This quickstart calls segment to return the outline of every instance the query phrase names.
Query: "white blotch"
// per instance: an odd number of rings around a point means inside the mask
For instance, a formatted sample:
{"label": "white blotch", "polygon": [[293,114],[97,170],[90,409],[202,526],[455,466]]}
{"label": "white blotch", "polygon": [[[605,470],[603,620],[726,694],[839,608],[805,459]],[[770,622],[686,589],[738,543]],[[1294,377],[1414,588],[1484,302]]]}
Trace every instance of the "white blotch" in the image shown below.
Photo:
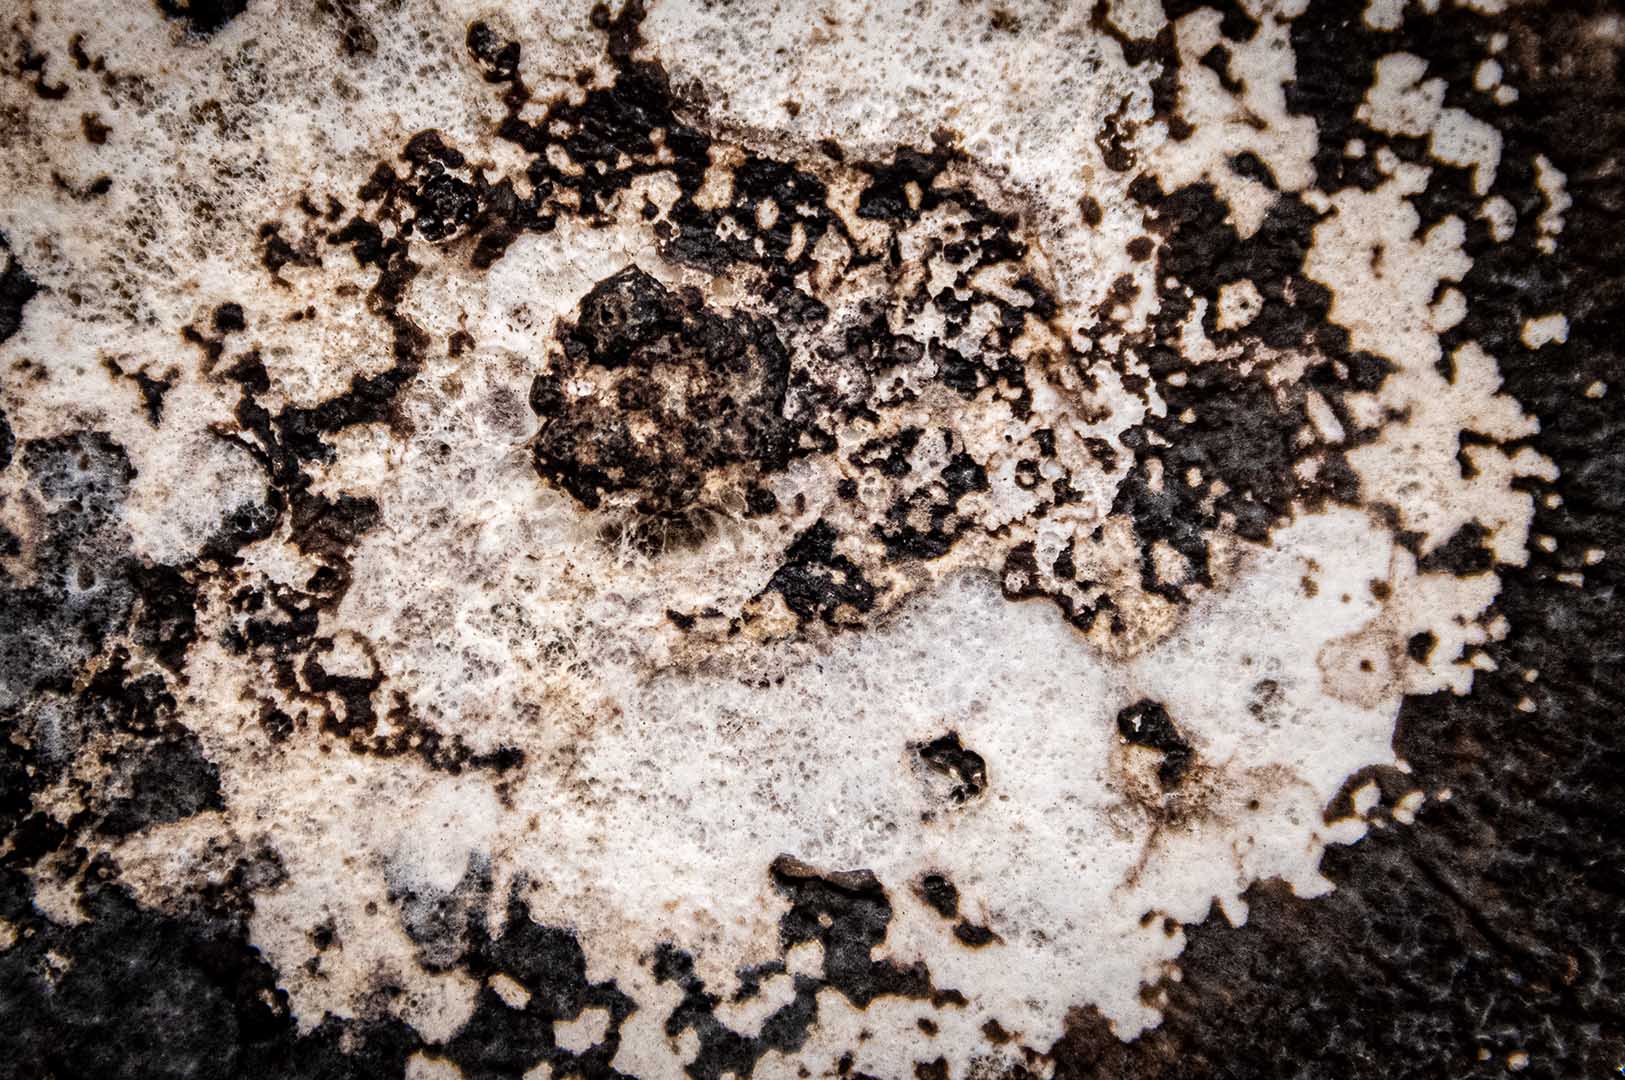
{"label": "white blotch", "polygon": [[602,1042],[608,1030],[609,1018],[608,1011],[600,1007],[590,1007],[582,1010],[576,1018],[566,1021],[554,1021],[553,1028],[555,1042],[560,1048],[572,1053],[581,1054]]}
{"label": "white blotch", "polygon": [[405,1080],[462,1080],[463,1074],[456,1064],[448,1060],[420,1051],[413,1054],[406,1062],[404,1073]]}
{"label": "white blotch", "polygon": [[1556,238],[1563,232],[1566,211],[1573,205],[1573,199],[1566,191],[1566,176],[1543,155],[1537,155],[1534,160],[1536,175],[1536,184],[1543,197],[1545,205],[1537,219],[1537,228],[1540,235],[1536,245],[1545,253],[1549,254],[1556,250]]}
{"label": "white blotch", "polygon": [[1239,329],[1252,321],[1262,308],[1263,300],[1255,284],[1249,279],[1241,279],[1221,286],[1219,294],[1216,321],[1215,325],[1221,330]]}
{"label": "white blotch", "polygon": [[1443,78],[1424,79],[1428,61],[1409,53],[1395,53],[1382,57],[1376,64],[1376,77],[1356,115],[1375,129],[1392,134],[1430,138],[1429,151],[1437,160],[1472,170],[1474,193],[1486,196],[1494,180],[1501,156],[1502,138],[1498,130],[1464,110],[1443,105],[1447,88]]}
{"label": "white blotch", "polygon": [[1524,320],[1519,337],[1528,348],[1537,349],[1553,343],[1562,344],[1568,340],[1569,323],[1565,315],[1555,313]]}
{"label": "white blotch", "polygon": [[1405,0],[1368,0],[1362,19],[1366,26],[1375,31],[1396,31],[1403,23]]}
{"label": "white blotch", "polygon": [[1480,204],[1478,216],[1487,222],[1490,228],[1492,238],[1498,243],[1503,243],[1512,238],[1515,231],[1517,219],[1515,210],[1510,202],[1501,196],[1492,196]]}

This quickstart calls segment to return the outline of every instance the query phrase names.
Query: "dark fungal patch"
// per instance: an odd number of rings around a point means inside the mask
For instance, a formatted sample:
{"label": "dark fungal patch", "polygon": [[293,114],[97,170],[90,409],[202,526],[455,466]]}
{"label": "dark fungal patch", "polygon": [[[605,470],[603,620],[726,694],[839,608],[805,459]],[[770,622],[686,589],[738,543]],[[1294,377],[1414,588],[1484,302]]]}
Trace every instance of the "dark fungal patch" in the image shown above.
{"label": "dark fungal patch", "polygon": [[192,36],[207,37],[214,34],[247,9],[249,0],[155,0],[157,8],[167,17],[183,22]]}
{"label": "dark fungal patch", "polygon": [[860,217],[891,222],[917,219],[925,204],[936,176],[942,172],[951,156],[940,146],[934,153],[926,154],[905,148],[897,151],[890,162],[861,166],[871,179],[859,194],[857,212]]}
{"label": "dark fungal patch", "polygon": [[1407,640],[1406,649],[1407,655],[1414,661],[1421,663],[1426,663],[1432,655],[1437,643],[1437,636],[1430,631],[1423,631],[1413,635]]}
{"label": "dark fungal patch", "polygon": [[172,671],[179,672],[186,654],[197,638],[197,613],[200,601],[196,587],[189,576],[194,571],[138,559],[128,570],[128,576],[137,595],[137,604],[131,620],[131,636],[162,665]]}
{"label": "dark fungal patch", "polygon": [[959,908],[959,891],[948,878],[942,874],[932,873],[924,876],[919,883],[918,890],[923,900],[943,918],[950,919],[957,916]]}
{"label": "dark fungal patch", "polygon": [[522,48],[516,41],[504,41],[488,23],[477,19],[469,25],[465,40],[465,45],[470,56],[482,70],[486,81],[494,83],[512,82],[516,77]]}
{"label": "dark fungal patch", "polygon": [[[469,1077],[490,1078],[510,1076],[546,1061],[558,1075],[621,1077],[610,1065],[620,1046],[622,1026],[636,1005],[613,981],[597,982],[588,978],[586,958],[574,931],[536,922],[529,907],[517,894],[509,895],[503,932],[494,935],[480,908],[469,913],[468,946],[462,969],[481,979],[498,973],[517,983],[529,997],[518,1009],[486,985],[481,991],[472,1018],[445,1047],[443,1053]],[[553,1032],[554,1023],[577,1019],[587,1009],[601,1009],[608,1017],[604,1039],[577,1053],[559,1046]]]}
{"label": "dark fungal patch", "polygon": [[796,988],[796,999],[769,1018],[755,1039],[729,1030],[717,1020],[713,1011],[719,999],[705,991],[704,983],[694,974],[692,957],[668,945],[663,945],[656,952],[654,971],[657,982],[675,982],[684,992],[684,998],[667,1022],[668,1035],[692,1029],[699,1038],[700,1051],[691,1065],[691,1075],[720,1076],[727,1072],[750,1071],[762,1054],[771,1049],[795,1049],[801,1045],[816,1008],[811,991],[811,980],[803,980]]}
{"label": "dark fungal patch", "polygon": [[1494,555],[1483,543],[1489,532],[1479,523],[1475,521],[1462,526],[1444,543],[1422,557],[1418,562],[1418,568],[1425,573],[1443,572],[1461,576],[1470,576],[1487,572],[1494,567]]}
{"label": "dark fungal patch", "polygon": [[830,625],[843,623],[872,609],[878,594],[877,588],[866,579],[855,562],[834,549],[839,536],[827,522],[820,520],[796,538],[785,553],[785,562],[774,572],[767,589],[779,594],[788,608],[803,620],[817,618]]}
{"label": "dark fungal patch", "polygon": [[[0,870],[0,917],[17,930],[18,942],[0,954],[0,1001],[11,1020],[0,1033],[0,1045],[21,1076],[189,1076],[219,1080],[249,1074],[297,1075],[327,1071],[397,1073],[420,1040],[399,1020],[329,1020],[301,1038],[271,966],[250,942],[243,911],[206,908],[188,915],[163,914],[141,907],[116,880],[116,866],[101,862],[89,867],[81,906],[86,920],[68,928],[51,922],[30,905],[28,881],[13,868]],[[125,988],[115,1007],[108,994],[114,986]]]}
{"label": "dark fungal patch", "polygon": [[[791,455],[791,429],[782,414],[788,381],[788,355],[769,323],[743,315],[723,316],[710,311],[696,293],[677,294],[640,269],[630,267],[597,284],[582,300],[576,320],[561,326],[562,364],[535,378],[530,391],[530,406],[543,420],[532,447],[537,470],[589,508],[596,508],[608,492],[633,491],[640,511],[649,515],[678,514],[699,502],[707,475],[745,465],[749,475],[782,469]],[[588,400],[576,400],[567,385],[583,377],[600,381],[598,391]]]}
{"label": "dark fungal patch", "polygon": [[935,481],[918,486],[895,499],[887,509],[885,519],[874,526],[874,532],[884,543],[888,554],[892,559],[908,558],[933,559],[946,554],[969,525],[958,512],[960,500],[970,493],[985,490],[988,485],[985,469],[967,454],[962,452],[954,455],[940,471]]}
{"label": "dark fungal patch", "polygon": [[780,921],[780,940],[785,949],[806,941],[819,941],[823,955],[823,980],[861,1008],[880,996],[930,997],[932,988],[929,974],[923,964],[903,966],[889,960],[876,960],[872,953],[884,940],[893,909],[886,892],[874,875],[866,870],[823,872],[790,856],[780,855],[770,867],[775,888],[789,899],[791,906]]}
{"label": "dark fungal patch", "polygon": [[418,960],[427,971],[442,972],[455,968],[463,962],[470,945],[470,927],[476,912],[488,909],[492,884],[489,865],[472,858],[467,870],[452,890],[446,892],[396,879],[392,882],[387,896],[397,907],[401,926],[416,948]]}
{"label": "dark fungal patch", "polygon": [[104,145],[112,131],[111,127],[101,120],[100,115],[95,113],[83,113],[81,117],[81,128],[86,141],[94,145]]}
{"label": "dark fungal patch", "polygon": [[0,582],[0,631],[9,643],[0,655],[0,708],[12,710],[42,689],[71,682],[72,674],[122,628],[136,600],[127,577],[128,551],[119,513],[133,473],[124,450],[101,432],[84,432],[48,440],[30,440],[18,447],[16,455],[43,507],[43,520],[14,556],[31,565],[32,573],[19,581],[8,572]]}
{"label": "dark fungal patch", "polygon": [[1001,941],[1000,937],[988,927],[962,919],[953,928],[954,938],[964,946],[972,948],[981,948]]}
{"label": "dark fungal patch", "polygon": [[888,477],[898,478],[906,475],[913,470],[909,458],[924,433],[919,427],[907,427],[890,436],[870,439],[847,459],[859,469],[876,469]]}
{"label": "dark fungal patch", "polygon": [[18,262],[4,233],[0,232],[0,280],[0,344],[9,339],[21,328],[24,307],[39,292],[39,287]]}
{"label": "dark fungal patch", "polygon": [[665,1022],[665,1033],[672,1038],[691,1031],[698,1040],[698,1052],[686,1069],[697,1080],[715,1080],[726,1074],[749,1075],[763,1055],[772,1050],[791,1053],[802,1048],[819,1016],[818,994],[825,988],[833,989],[861,1009],[880,997],[896,996],[946,1002],[956,995],[934,989],[925,965],[904,966],[872,955],[885,941],[893,909],[885,890],[869,870],[825,871],[783,854],[774,860],[769,871],[774,887],[791,904],[779,922],[779,944],[782,952],[813,941],[821,947],[822,971],[816,976],[797,974],[792,980],[793,997],[764,1019],[756,1036],[745,1036],[725,1026],[714,1013],[721,1000],[696,974],[692,956],[667,943],[655,949],[653,971],[657,982],[675,984],[685,996]]}
{"label": "dark fungal patch", "polygon": [[[1191,565],[1194,584],[1209,584],[1209,539],[1222,517],[1238,536],[1262,542],[1293,507],[1357,502],[1358,481],[1343,455],[1347,447],[1301,446],[1296,436],[1309,424],[1302,389],[1285,392],[1258,374],[1245,374],[1217,365],[1191,365],[1177,346],[1182,325],[1191,312],[1193,296],[1209,299],[1203,330],[1217,343],[1254,341],[1270,349],[1302,349],[1320,357],[1306,379],[1338,417],[1347,418],[1341,398],[1349,392],[1375,392],[1390,366],[1375,356],[1349,352],[1346,332],[1328,322],[1329,293],[1302,273],[1316,217],[1298,200],[1284,196],[1274,204],[1256,234],[1244,242],[1226,220],[1228,211],[1209,186],[1199,185],[1164,196],[1154,185],[1140,185],[1139,194],[1153,209],[1166,235],[1157,255],[1159,279],[1164,282],[1147,352],[1149,367],[1167,404],[1167,414],[1124,436],[1137,461],[1129,479],[1118,489],[1116,511],[1132,515],[1142,547],[1142,576],[1146,589],[1180,601],[1185,595],[1183,584],[1158,579],[1152,549],[1161,540]],[[1258,315],[1240,330],[1219,330],[1216,321],[1220,287],[1243,279],[1252,281],[1264,300]],[[1310,454],[1317,464],[1308,480],[1296,466]]]}
{"label": "dark fungal patch", "polygon": [[958,733],[951,731],[942,736],[914,747],[921,763],[945,786],[944,793],[948,801],[955,805],[963,805],[983,794],[988,787],[988,774],[985,760],[980,754],[962,745]]}
{"label": "dark fungal patch", "polygon": [[1128,743],[1157,751],[1164,757],[1158,768],[1158,779],[1164,791],[1177,786],[1191,763],[1193,751],[1190,745],[1180,733],[1162,704],[1154,701],[1142,700],[1124,708],[1117,715],[1116,724],[1119,735]]}
{"label": "dark fungal patch", "polygon": [[66,97],[69,89],[66,83],[49,81],[46,74],[49,58],[47,54],[35,51],[33,42],[25,38],[20,43],[20,54],[16,63],[18,73],[31,81],[33,91],[38,98],[45,101],[57,101]]}
{"label": "dark fungal patch", "polygon": [[138,366],[127,370],[117,359],[107,358],[104,363],[110,373],[116,378],[125,378],[134,383],[140,395],[150,424],[157,428],[162,420],[164,398],[173,385],[176,374],[173,370],[164,376],[154,376]]}
{"label": "dark fungal patch", "polygon": [[709,991],[694,970],[693,957],[669,944],[662,944],[655,950],[653,972],[657,983],[673,982],[685,995],[665,1023],[665,1033],[672,1038],[691,1030],[698,1039],[699,1051],[687,1068],[689,1076],[714,1080],[726,1074],[749,1075],[762,1056],[770,1050],[793,1051],[801,1047],[817,1014],[816,992],[820,982],[802,975],[795,978],[793,1000],[768,1017],[755,1037],[745,1036],[726,1027],[714,1014],[721,999]]}
{"label": "dark fungal patch", "polygon": [[115,836],[123,836],[157,824],[178,821],[203,811],[223,809],[217,768],[205,758],[195,735],[187,734],[157,739],[141,749],[128,778],[129,791],[112,802],[96,826],[98,831]]}

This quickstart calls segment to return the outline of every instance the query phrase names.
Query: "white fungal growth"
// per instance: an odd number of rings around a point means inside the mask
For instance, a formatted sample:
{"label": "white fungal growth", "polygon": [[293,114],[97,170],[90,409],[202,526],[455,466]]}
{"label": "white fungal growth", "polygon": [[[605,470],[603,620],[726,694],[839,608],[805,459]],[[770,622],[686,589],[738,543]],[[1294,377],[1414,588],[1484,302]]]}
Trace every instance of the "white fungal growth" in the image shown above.
{"label": "white fungal growth", "polygon": [[[503,131],[505,102],[468,60],[468,24],[481,16],[522,44],[526,124],[618,78],[601,33],[570,5],[505,22],[476,4],[407,0],[378,28],[376,53],[345,65],[308,49],[303,18],[257,2],[203,46],[137,4],[104,12],[45,1],[27,4],[36,41],[84,40],[111,73],[142,73],[145,90],[52,61],[79,110],[110,118],[106,144],[88,143],[20,82],[0,87],[22,135],[0,162],[0,231],[41,289],[0,358],[37,376],[0,396],[19,444],[92,428],[126,448],[134,471],[119,523],[133,557],[195,572],[198,634],[171,677],[175,716],[219,771],[221,808],[84,844],[111,855],[142,905],[184,910],[233,844],[274,847],[285,877],[255,894],[248,925],[304,1033],[331,1016],[397,1015],[430,1043],[407,1074],[452,1076],[443,1048],[490,996],[520,1011],[536,994],[516,974],[459,969],[460,940],[428,944],[410,904],[447,904],[500,939],[519,898],[534,921],[574,931],[593,983],[612,983],[638,1005],[624,1020],[596,1004],[551,1025],[556,1046],[584,1053],[617,1032],[616,1069],[674,1076],[701,1051],[696,1033],[664,1028],[685,991],[655,970],[657,945],[686,952],[728,1029],[752,1039],[827,971],[822,945],[780,937],[790,895],[768,870],[782,854],[824,873],[869,870],[892,908],[873,960],[923,970],[963,1006],[892,993],[864,1006],[825,984],[802,1050],[763,1056],[764,1075],[848,1064],[876,1076],[909,1075],[923,1019],[954,1071],[1033,1060],[1089,1005],[1127,1040],[1161,1021],[1156,985],[1177,977],[1185,927],[1218,912],[1241,923],[1249,886],[1277,878],[1306,898],[1326,893],[1321,853],[1364,836],[1376,788],[1353,792],[1354,819],[1325,820],[1351,775],[1397,762],[1391,740],[1404,695],[1470,690],[1503,566],[1526,562],[1535,480],[1557,475],[1483,344],[1441,342],[1467,315],[1468,223],[1451,215],[1424,225],[1415,204],[1436,170],[1463,169],[1493,243],[1511,241],[1520,222],[1497,185],[1504,142],[1412,54],[1382,56],[1359,111],[1380,183],[1318,189],[1316,121],[1289,108],[1296,3],[1251,3],[1256,33],[1234,42],[1207,8],[1166,27],[1158,4],[1114,0],[1102,25],[1083,6],[923,4],[835,5],[815,19],[778,5],[651,4],[636,52],[683,92],[675,120],[711,138],[703,177],[680,176],[670,129],[616,152],[649,167],[589,213],[573,191],[481,266],[457,242],[408,237],[413,272],[387,304],[380,271],[330,236],[373,205],[356,194],[381,161],[405,173],[406,140],[431,127],[467,157],[464,174],[530,197],[546,171]],[[610,476],[601,506],[538,473],[537,375],[562,371],[563,411],[626,401],[626,361],[575,367],[584,296],[630,270],[719,324],[771,323],[787,360],[780,418],[822,393],[859,403],[744,487],[739,460],[708,470],[683,521],[638,507],[665,494]],[[1174,225],[1129,192],[1138,177],[1167,192],[1205,184],[1236,244],[1256,238],[1288,200],[1313,223],[1295,284],[1236,275],[1213,287],[1158,276]],[[1182,461],[1179,440],[1205,438],[1244,389],[1280,420],[1301,491],[1347,464],[1346,489],[1288,499],[1258,532],[1243,527],[1223,458]],[[320,447],[277,474],[245,402],[286,419],[397,371],[396,318],[429,342],[379,413],[320,431]],[[225,557],[208,545],[276,486],[314,498],[367,500],[368,525],[328,552],[296,535],[297,506]],[[797,220],[782,282],[742,255],[720,270],[672,255],[671,225],[685,198],[741,244]],[[793,163],[826,187],[831,226],[816,236],[793,198],[734,203],[752,154]],[[1347,350],[1264,343],[1270,318],[1306,280],[1323,289]],[[895,219],[862,211],[864,186],[899,147],[927,151],[939,133],[960,155],[903,191]],[[789,551],[822,523],[834,535],[820,572],[856,593],[812,616],[791,603]],[[297,663],[245,644],[251,623],[331,587]],[[1135,483],[1203,526],[1200,551],[1125,510]],[[1538,157],[1540,243],[1550,252],[1570,202],[1561,172]],[[1007,330],[1011,371],[954,388],[947,342],[976,360]],[[1118,718],[1144,702],[1167,712],[1183,753],[1128,740]],[[1162,61],[1124,58],[1168,28],[1179,139],[1152,103]],[[1463,576],[1431,570],[1429,556],[1476,527],[1492,566]],[[1015,253],[971,274],[952,251],[995,217]],[[910,360],[855,362],[846,332],[876,315]],[[85,752],[47,799],[63,822],[106,770]],[[266,223],[329,243],[268,271]],[[76,918],[75,887],[37,871],[35,905],[59,922]],[[1169,376],[1151,345],[1162,303],[1179,301],[1175,348],[1186,366]],[[1355,353],[1381,361],[1381,383],[1334,394],[1314,372],[1347,372]],[[975,784],[921,755],[949,733],[982,764]],[[20,535],[40,515],[14,468],[0,510]],[[766,300],[771,283],[816,300],[827,323],[786,318]],[[554,141],[538,157],[572,178],[612,171]],[[1530,349],[1565,342],[1568,320],[1556,312],[1522,326]],[[64,196],[50,176],[114,180],[99,204]],[[168,379],[161,423],[146,416],[136,371]],[[925,556],[888,541],[887,528],[952,534]],[[690,376],[669,351],[646,363],[674,398]],[[246,325],[221,345],[208,321],[223,303],[241,304]],[[641,414],[610,435],[643,449],[666,435]],[[922,897],[928,874],[958,890],[951,918]],[[1365,25],[1396,30],[1404,5],[1370,0]],[[1400,161],[1389,139],[1426,139],[1427,162]],[[719,397],[693,408],[728,423],[745,407]],[[264,385],[228,373],[252,353]],[[1485,60],[1477,88],[1501,86],[1501,65]],[[679,539],[639,544],[650,518]],[[1407,824],[1424,804],[1416,791],[1392,815]],[[1224,44],[1228,76],[1203,61]],[[1234,167],[1245,151],[1270,177]]]}

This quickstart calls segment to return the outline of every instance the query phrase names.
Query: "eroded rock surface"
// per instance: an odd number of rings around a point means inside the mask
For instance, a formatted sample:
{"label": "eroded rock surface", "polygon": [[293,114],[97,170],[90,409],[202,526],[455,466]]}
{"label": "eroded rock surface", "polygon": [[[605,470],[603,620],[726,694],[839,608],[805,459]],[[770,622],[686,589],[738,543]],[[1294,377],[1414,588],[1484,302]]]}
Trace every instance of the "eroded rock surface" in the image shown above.
{"label": "eroded rock surface", "polygon": [[0,1050],[21,1076],[1190,1076],[1591,1075],[1622,1066],[1618,550],[1622,13],[1595,6],[1325,0],[794,6],[659,1],[529,8],[436,0],[131,4],[107,11],[29,0],[8,16],[0,126],[0,633]]}

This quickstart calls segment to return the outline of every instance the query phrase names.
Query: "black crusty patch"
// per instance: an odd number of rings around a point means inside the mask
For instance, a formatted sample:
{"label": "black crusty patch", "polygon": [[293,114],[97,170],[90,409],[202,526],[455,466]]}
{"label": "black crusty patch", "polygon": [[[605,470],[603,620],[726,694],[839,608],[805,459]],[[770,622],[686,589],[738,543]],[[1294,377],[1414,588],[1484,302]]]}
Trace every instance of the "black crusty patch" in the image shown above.
{"label": "black crusty patch", "polygon": [[185,25],[190,35],[198,37],[207,37],[214,34],[247,9],[250,0],[155,0],[156,6],[166,17],[180,21]]}
{"label": "black crusty patch", "polygon": [[1116,723],[1119,735],[1129,743],[1157,751],[1164,757],[1157,774],[1160,785],[1166,790],[1177,786],[1191,763],[1194,753],[1188,741],[1182,736],[1162,704],[1154,701],[1142,700],[1126,707],[1117,714]]}

